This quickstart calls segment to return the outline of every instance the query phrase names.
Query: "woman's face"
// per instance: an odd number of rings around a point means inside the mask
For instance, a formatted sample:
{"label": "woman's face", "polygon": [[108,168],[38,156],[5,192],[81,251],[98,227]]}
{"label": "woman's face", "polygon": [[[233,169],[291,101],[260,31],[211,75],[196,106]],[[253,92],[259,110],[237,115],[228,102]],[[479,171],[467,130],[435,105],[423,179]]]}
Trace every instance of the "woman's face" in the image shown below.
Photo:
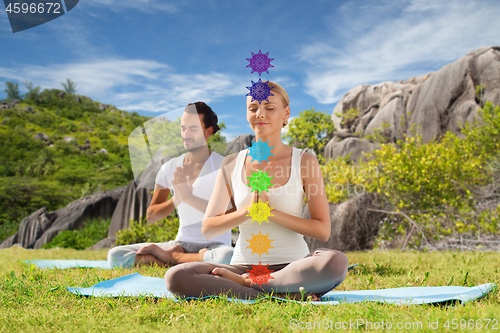
{"label": "woman's face", "polygon": [[263,135],[265,136],[277,132],[281,133],[281,128],[282,130],[284,120],[288,119],[290,114],[290,108],[285,106],[281,96],[277,94],[268,97],[269,102],[263,100],[260,104],[255,100],[251,103],[251,96],[247,97],[247,120],[249,123],[252,130],[258,135]]}

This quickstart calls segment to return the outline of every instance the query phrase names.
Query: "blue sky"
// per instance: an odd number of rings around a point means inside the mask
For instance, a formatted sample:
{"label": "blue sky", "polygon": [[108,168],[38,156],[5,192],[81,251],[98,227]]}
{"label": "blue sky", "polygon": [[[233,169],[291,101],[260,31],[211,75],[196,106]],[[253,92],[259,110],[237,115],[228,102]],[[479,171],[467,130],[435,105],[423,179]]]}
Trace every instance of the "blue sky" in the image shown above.
{"label": "blue sky", "polygon": [[500,45],[500,1],[427,0],[373,1],[230,1],[100,0],[80,0],[79,4],[66,15],[40,26],[15,34],[11,32],[6,13],[0,15],[0,98],[4,98],[3,81],[21,82],[28,80],[45,88],[61,87],[60,83],[69,78],[77,83],[77,92],[127,111],[153,116],[182,107],[188,103],[200,100],[207,101],[228,127],[223,132],[229,140],[237,135],[252,132],[244,120],[246,87],[259,78],[246,67],[252,52],[269,52],[274,67],[262,75],[263,79],[270,79],[283,85],[290,95],[292,116],[297,116],[302,110],[313,108],[331,113],[335,105],[347,91],[358,85],[401,80],[435,71],[480,46]]}

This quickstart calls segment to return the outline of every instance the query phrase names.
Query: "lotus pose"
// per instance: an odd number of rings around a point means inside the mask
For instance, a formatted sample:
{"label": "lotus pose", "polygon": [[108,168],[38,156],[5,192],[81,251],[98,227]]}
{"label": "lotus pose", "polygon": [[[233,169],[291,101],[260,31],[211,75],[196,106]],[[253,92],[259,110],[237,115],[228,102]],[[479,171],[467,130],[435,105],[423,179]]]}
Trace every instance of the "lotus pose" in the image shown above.
{"label": "lotus pose", "polygon": [[[154,223],[164,218],[170,214],[177,208],[180,220],[180,224],[176,239],[165,243],[142,243],[119,246],[110,250],[108,254],[108,261],[111,267],[132,267],[136,265],[150,265],[169,266],[185,262],[201,261],[228,264],[233,253],[230,230],[209,241],[204,238],[201,232],[201,224],[216,179],[217,171],[224,158],[208,148],[206,140],[220,129],[217,124],[218,119],[216,115],[208,105],[202,102],[188,104],[181,118],[181,135],[186,153],[163,164],[157,175],[155,188],[152,200],[147,212],[147,218],[150,223]],[[171,190],[174,194],[172,198],[168,199]]]}
{"label": "lotus pose", "polygon": [[[295,298],[308,295],[316,299],[341,284],[347,275],[348,259],[343,253],[329,249],[318,249],[310,253],[303,235],[325,241],[329,239],[331,228],[329,211],[320,167],[316,157],[299,149],[288,146],[281,141],[281,130],[287,124],[290,113],[288,93],[279,85],[269,80],[268,86],[272,88],[268,101],[252,101],[251,97],[247,98],[246,118],[256,137],[252,148],[224,158],[217,176],[214,189],[206,210],[202,225],[202,233],[208,240],[239,226],[240,233],[230,265],[197,262],[178,265],[168,270],[165,276],[166,286],[172,292],[182,297],[195,297],[224,294],[240,298],[253,298],[272,293],[277,296],[289,295]],[[264,158],[253,152],[264,143],[272,150]],[[306,220],[300,216],[305,196],[311,218]],[[267,209],[251,209],[261,202]],[[265,182],[257,181],[260,174]]]}

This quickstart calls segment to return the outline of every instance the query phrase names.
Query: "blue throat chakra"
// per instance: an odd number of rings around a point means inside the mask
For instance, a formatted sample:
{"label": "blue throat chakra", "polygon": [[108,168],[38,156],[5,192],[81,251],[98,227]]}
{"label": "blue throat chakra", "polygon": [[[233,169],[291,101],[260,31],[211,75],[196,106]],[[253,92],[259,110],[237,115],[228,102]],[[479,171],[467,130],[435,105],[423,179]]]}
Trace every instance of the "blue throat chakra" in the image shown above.
{"label": "blue throat chakra", "polygon": [[247,148],[251,151],[246,155],[252,157],[252,161],[256,160],[260,163],[265,160],[269,162],[268,158],[270,157],[268,156],[275,155],[270,152],[274,147],[270,147],[268,143],[270,141],[264,142],[259,138],[259,141],[256,142],[252,141],[252,146]]}
{"label": "blue throat chakra", "polygon": [[268,97],[271,96],[275,96],[269,91],[275,87],[269,87],[268,84],[269,81],[262,81],[259,77],[259,81],[255,82],[251,81],[253,86],[249,87],[245,87],[251,91],[245,96],[251,96],[252,98],[251,103],[255,100],[257,100],[261,105],[261,102],[265,100],[269,103]]}
{"label": "blue throat chakra", "polygon": [[255,72],[258,72],[260,77],[263,72],[265,72],[269,74],[268,68],[273,67],[275,67],[269,63],[275,58],[268,58],[269,51],[265,54],[263,54],[260,49],[259,51],[256,55],[252,52],[251,51],[252,57],[250,58],[245,58],[251,63],[245,67],[251,67],[252,69],[251,75]]}

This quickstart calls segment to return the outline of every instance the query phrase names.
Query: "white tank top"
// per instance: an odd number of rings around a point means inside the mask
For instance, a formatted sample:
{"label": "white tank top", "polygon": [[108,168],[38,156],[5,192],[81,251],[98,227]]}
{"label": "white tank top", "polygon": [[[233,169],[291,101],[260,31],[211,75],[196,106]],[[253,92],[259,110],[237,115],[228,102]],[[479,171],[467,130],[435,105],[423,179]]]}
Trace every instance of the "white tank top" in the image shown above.
{"label": "white tank top", "polygon": [[[259,223],[254,221],[250,218],[239,226],[240,234],[234,249],[231,265],[253,264],[256,265],[260,262],[264,265],[268,264],[272,265],[289,263],[302,258],[309,254],[309,249],[302,235],[274,223],[272,221]],[[301,216],[305,193],[301,184],[300,169],[302,150],[293,147],[290,177],[286,184],[277,188],[270,188],[268,194],[270,207],[274,208],[285,213],[296,216]],[[247,149],[240,152],[238,155],[232,179],[232,184],[236,208],[239,209],[243,202],[248,202],[248,196],[251,196],[251,188],[243,183],[242,177],[246,177],[243,171],[245,156],[250,151]],[[274,240],[269,244],[273,247],[266,246],[269,254],[262,253],[262,249],[256,253],[253,249],[255,246],[251,244],[249,240],[255,239],[253,235],[258,235],[260,231],[262,235],[268,235],[269,240]]]}

